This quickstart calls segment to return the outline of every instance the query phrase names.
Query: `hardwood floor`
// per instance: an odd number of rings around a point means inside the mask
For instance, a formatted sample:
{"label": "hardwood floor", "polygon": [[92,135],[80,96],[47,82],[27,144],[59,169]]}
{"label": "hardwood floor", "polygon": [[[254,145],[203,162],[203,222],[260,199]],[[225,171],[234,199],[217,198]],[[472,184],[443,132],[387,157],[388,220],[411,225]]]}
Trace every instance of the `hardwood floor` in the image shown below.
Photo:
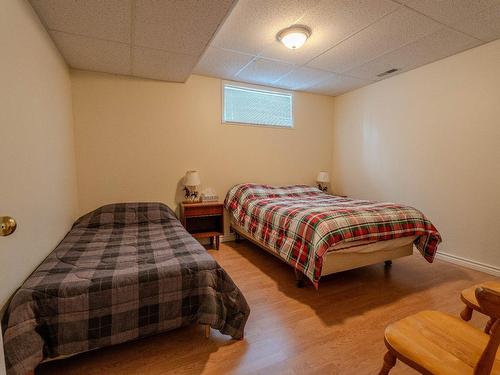
{"label": "hardwood floor", "polygon": [[[420,310],[433,309],[451,313],[458,316],[464,305],[460,302],[460,291],[468,286],[494,278],[488,275],[440,261],[429,265],[417,252],[413,256],[393,261],[392,269],[384,270],[383,264],[356,269],[322,278],[318,292],[310,284],[304,289],[296,289],[294,274],[291,268],[247,241],[239,243],[230,242],[221,244],[220,251],[209,251],[227,271],[243,292],[251,308],[244,341],[235,341],[212,330],[210,339],[205,338],[202,326],[189,327],[133,342],[102,349],[42,365],[37,370],[36,374],[49,375],[139,374],[143,375],[186,374],[374,374],[381,368],[384,353],[383,332],[387,324]],[[390,374],[416,374],[413,370],[399,362]],[[475,312],[471,324],[483,328],[487,319]]]}

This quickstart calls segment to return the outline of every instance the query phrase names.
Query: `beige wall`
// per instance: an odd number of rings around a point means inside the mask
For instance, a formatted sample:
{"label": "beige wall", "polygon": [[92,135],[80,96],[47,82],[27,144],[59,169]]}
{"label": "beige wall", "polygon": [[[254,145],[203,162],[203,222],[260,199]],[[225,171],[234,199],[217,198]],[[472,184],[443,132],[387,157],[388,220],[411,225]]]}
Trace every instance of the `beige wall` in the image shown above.
{"label": "beige wall", "polygon": [[[2,159],[0,163],[0,215],[12,215],[18,222],[18,230],[9,237],[0,237],[0,307],[4,306],[11,294],[58,243],[69,229],[76,213],[76,174],[72,123],[71,84],[68,69],[27,2],[10,0],[0,2],[0,43],[2,50],[0,61],[0,147]],[[3,362],[3,354],[0,347],[0,362]],[[1,374],[4,366],[0,363]]]}
{"label": "beige wall", "polygon": [[80,214],[107,203],[122,201],[162,201],[175,208],[176,202],[182,199],[179,183],[188,168],[200,170],[203,187],[213,187],[222,199],[233,184],[244,182],[269,183],[273,184],[314,183],[317,172],[330,167],[333,98],[325,96],[297,93],[295,97],[295,129],[268,128],[221,124],[221,80],[193,75],[185,85],[79,71],[72,71],[72,79],[78,173]]}
{"label": "beige wall", "polygon": [[445,239],[440,251],[493,266],[500,267],[500,90],[500,44],[499,40],[335,98],[333,148],[333,160],[334,182],[339,190],[355,197],[402,202],[418,207],[431,218]]}

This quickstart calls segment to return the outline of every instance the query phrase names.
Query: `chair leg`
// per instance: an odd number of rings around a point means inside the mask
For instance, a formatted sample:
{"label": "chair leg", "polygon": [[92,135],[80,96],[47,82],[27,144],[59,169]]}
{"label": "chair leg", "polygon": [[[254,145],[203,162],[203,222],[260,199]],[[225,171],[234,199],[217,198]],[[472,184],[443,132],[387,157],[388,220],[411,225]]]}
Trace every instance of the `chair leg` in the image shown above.
{"label": "chair leg", "polygon": [[470,321],[472,317],[473,309],[467,306],[466,306],[462,312],[460,314],[461,318],[465,321]]}
{"label": "chair leg", "polygon": [[390,371],[396,364],[396,360],[397,360],[396,356],[389,351],[385,354],[384,358],[384,362],[382,368],[379,373],[379,375],[388,375]]}
{"label": "chair leg", "polygon": [[490,334],[490,331],[492,327],[496,320],[495,318],[490,318],[487,323],[484,329],[484,332],[488,334]]}

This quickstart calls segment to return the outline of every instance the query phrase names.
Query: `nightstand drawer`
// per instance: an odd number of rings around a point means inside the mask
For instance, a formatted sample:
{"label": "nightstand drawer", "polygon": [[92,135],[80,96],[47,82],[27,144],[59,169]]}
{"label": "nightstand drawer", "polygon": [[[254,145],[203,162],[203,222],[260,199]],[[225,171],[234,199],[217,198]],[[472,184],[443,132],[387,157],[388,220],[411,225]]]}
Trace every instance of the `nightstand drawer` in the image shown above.
{"label": "nightstand drawer", "polygon": [[195,204],[191,205],[187,204],[188,205],[184,205],[184,217],[197,217],[217,215],[223,215],[223,204],[215,205],[199,205]]}

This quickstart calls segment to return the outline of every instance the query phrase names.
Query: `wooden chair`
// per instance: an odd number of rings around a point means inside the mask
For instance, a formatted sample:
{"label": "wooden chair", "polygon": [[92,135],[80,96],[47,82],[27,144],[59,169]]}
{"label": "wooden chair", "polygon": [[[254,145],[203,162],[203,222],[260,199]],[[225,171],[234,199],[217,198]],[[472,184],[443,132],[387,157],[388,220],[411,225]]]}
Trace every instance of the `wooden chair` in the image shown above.
{"label": "wooden chair", "polygon": [[[481,313],[485,314],[475,296],[475,291],[478,287],[482,287],[490,289],[500,293],[500,282],[496,281],[489,281],[466,289],[462,291],[461,295],[461,299],[466,305],[464,309],[460,315],[463,320],[468,321],[472,318],[473,311],[477,311]],[[485,327],[484,332],[489,334],[492,326],[495,321],[495,318],[491,317],[487,323]]]}
{"label": "wooden chair", "polygon": [[[384,358],[384,363],[379,375],[386,375],[395,365],[398,359],[423,374],[445,375],[460,374],[472,374],[477,375],[500,374],[500,356],[497,352],[500,344],[500,319],[494,323],[489,335],[450,315],[435,311],[424,311],[395,322],[385,329],[385,341],[388,351]],[[483,312],[496,319],[500,318],[500,294],[490,289],[484,288],[478,288],[474,293]]]}

